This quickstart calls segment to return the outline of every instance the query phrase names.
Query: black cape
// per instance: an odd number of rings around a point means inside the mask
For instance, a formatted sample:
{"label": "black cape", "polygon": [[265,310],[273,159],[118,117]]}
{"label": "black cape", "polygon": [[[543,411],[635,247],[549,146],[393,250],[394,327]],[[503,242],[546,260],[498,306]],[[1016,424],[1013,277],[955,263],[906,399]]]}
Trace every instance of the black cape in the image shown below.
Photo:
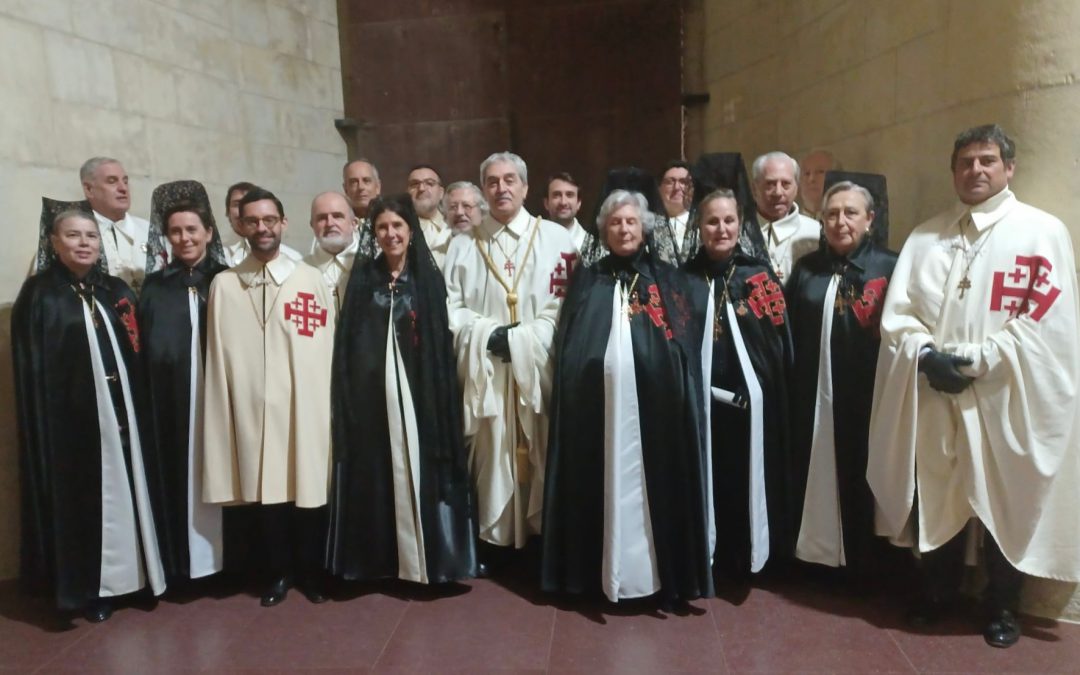
{"label": "black cape", "polygon": [[[792,466],[788,433],[788,384],[792,359],[791,337],[782,295],[771,305],[761,301],[758,295],[768,288],[780,289],[780,283],[769,266],[744,254],[738,246],[729,260],[712,263],[702,247],[685,268],[691,280],[693,306],[698,315],[705,316],[710,282],[714,284],[715,326],[702,327],[713,334],[711,385],[745,395],[747,390],[723,298],[726,283],[728,294],[726,302],[734,305],[740,332],[763,396],[765,486],[770,539],[769,565],[791,558],[794,545],[790,515]],[[749,489],[750,411],[710,400],[715,514],[717,541],[714,563],[718,572],[735,578],[745,577],[750,571],[750,532]]]}
{"label": "black cape", "polygon": [[[13,309],[11,326],[20,446],[21,506],[21,578],[32,591],[53,595],[59,609],[78,609],[99,595],[100,581],[102,515],[100,430],[93,372],[82,301],[75,289],[78,280],[62,265],[54,262],[24,282]],[[155,464],[151,426],[139,412],[142,397],[135,295],[123,280],[100,273],[96,268],[83,280],[92,293],[97,314],[112,325],[129,378],[138,423],[150,499],[160,492],[160,475]],[[116,366],[103,323],[97,332],[107,373]],[[113,401],[124,434],[126,412],[115,387]],[[125,458],[130,482],[132,473],[131,458],[125,446]]]}
{"label": "black cape", "polygon": [[696,332],[681,275],[672,267],[640,254],[633,258],[605,257],[593,266],[577,268],[561,311],[555,347],[555,367],[545,485],[542,584],[544,591],[580,593],[600,591],[604,534],[604,359],[611,328],[612,303],[617,274],[629,285],[634,274],[638,274],[631,326],[642,438],[642,454],[662,596],[671,599],[691,599],[713,595],[708,546],[705,460],[699,414],[701,397],[700,360],[690,341]]}
{"label": "black cape", "polygon": [[897,254],[880,246],[868,236],[849,257],[835,256],[826,245],[798,260],[786,287],[795,349],[795,367],[791,390],[792,444],[796,470],[795,521],[797,527],[801,520],[813,434],[824,300],[832,275],[837,272],[842,274],[836,297],[845,299],[843,312],[834,308],[831,341],[833,400],[837,475],[846,561],[850,568],[868,563],[874,552],[873,497],[866,480],[869,423],[880,339],[880,319],[888,284],[897,260]]}
{"label": "black cape", "polygon": [[332,573],[351,580],[398,577],[398,559],[395,519],[393,473],[384,380],[390,294],[394,293],[394,324],[413,399],[420,438],[420,509],[428,579],[433,584],[476,576],[477,522],[464,440],[461,405],[451,334],[448,328],[445,288],[432,260],[418,266],[417,259],[430,257],[419,231],[414,231],[409,264],[392,289],[384,257],[356,260],[336,330],[332,380],[332,415],[333,451],[328,566]]}
{"label": "black cape", "polygon": [[191,326],[188,297],[193,288],[198,300],[201,347],[205,354],[206,302],[212,278],[228,267],[207,255],[193,268],[188,268],[176,259],[165,268],[146,276],[139,302],[139,323],[144,345],[142,356],[159,461],[165,481],[159,504],[161,509],[157,514],[158,535],[166,571],[170,578],[190,576],[188,538],[188,493],[189,479],[188,450],[191,362]]}

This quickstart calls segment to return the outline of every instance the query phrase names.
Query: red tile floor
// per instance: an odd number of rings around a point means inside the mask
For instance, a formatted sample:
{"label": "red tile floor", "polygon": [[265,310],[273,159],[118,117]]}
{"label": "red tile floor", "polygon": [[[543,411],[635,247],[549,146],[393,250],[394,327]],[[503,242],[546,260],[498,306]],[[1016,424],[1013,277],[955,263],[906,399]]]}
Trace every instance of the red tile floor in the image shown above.
{"label": "red tile floor", "polygon": [[58,620],[43,601],[26,598],[10,583],[0,585],[0,672],[102,672],[143,673],[198,672],[233,673],[336,672],[465,673],[661,673],[820,672],[1021,673],[1080,672],[1080,626],[1029,617],[1023,619],[1024,638],[1010,650],[992,649],[983,643],[976,620],[957,616],[929,631],[915,631],[904,624],[905,591],[865,595],[818,581],[772,581],[738,592],[721,588],[721,597],[695,602],[684,615],[660,613],[645,603],[612,605],[599,600],[564,599],[538,593],[529,575],[518,571],[437,591],[395,582],[339,588],[331,602],[314,606],[295,590],[278,608],[261,608],[255,596],[212,581],[193,591],[171,593],[151,608],[148,602],[128,603],[103,624]]}

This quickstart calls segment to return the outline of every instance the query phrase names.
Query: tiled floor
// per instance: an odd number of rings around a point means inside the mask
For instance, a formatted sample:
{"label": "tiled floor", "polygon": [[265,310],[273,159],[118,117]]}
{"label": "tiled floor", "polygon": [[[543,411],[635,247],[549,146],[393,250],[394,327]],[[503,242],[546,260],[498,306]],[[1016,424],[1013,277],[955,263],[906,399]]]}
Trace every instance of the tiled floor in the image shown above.
{"label": "tiled floor", "polygon": [[913,632],[903,624],[904,592],[868,596],[816,582],[770,582],[747,590],[721,589],[723,597],[693,603],[688,614],[666,614],[643,602],[613,605],[601,601],[545,597],[520,569],[495,580],[481,580],[436,591],[396,582],[340,588],[332,601],[316,607],[295,591],[278,608],[262,609],[255,597],[214,582],[198,591],[165,597],[152,608],[146,603],[125,606],[104,624],[58,620],[43,602],[23,597],[11,583],[0,585],[0,672],[249,673],[299,672],[510,673],[940,672],[945,673],[1004,672],[1019,673],[1080,672],[1080,626],[1024,617],[1024,639],[1010,650],[986,647],[972,618],[951,618],[931,632]]}

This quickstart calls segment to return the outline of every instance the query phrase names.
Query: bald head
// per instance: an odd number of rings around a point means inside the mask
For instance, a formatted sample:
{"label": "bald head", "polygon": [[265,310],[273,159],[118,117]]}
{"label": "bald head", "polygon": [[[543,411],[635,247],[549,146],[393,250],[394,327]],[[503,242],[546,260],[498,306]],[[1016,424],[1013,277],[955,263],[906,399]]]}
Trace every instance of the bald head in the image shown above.
{"label": "bald head", "polygon": [[321,193],[314,198],[311,205],[310,225],[321,248],[332,255],[338,254],[352,243],[358,222],[347,198],[341,193],[329,191]]}

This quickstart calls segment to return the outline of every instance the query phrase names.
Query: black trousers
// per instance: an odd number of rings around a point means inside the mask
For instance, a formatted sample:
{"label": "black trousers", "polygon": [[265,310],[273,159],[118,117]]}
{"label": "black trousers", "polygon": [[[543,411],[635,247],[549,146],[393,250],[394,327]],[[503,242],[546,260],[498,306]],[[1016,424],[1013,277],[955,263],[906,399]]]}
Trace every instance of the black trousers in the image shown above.
{"label": "black trousers", "polygon": [[290,502],[279,504],[261,504],[257,507],[262,538],[265,571],[269,579],[286,578],[303,582],[316,580],[325,568],[327,533],[327,507],[301,508]]}
{"label": "black trousers", "polygon": [[[922,565],[924,589],[931,597],[942,598],[954,593],[960,584],[963,575],[967,528],[938,549],[922,554]],[[1004,609],[1016,612],[1024,575],[1010,564],[989,532],[986,532],[983,543],[988,577],[985,599],[988,607],[992,610]]]}

